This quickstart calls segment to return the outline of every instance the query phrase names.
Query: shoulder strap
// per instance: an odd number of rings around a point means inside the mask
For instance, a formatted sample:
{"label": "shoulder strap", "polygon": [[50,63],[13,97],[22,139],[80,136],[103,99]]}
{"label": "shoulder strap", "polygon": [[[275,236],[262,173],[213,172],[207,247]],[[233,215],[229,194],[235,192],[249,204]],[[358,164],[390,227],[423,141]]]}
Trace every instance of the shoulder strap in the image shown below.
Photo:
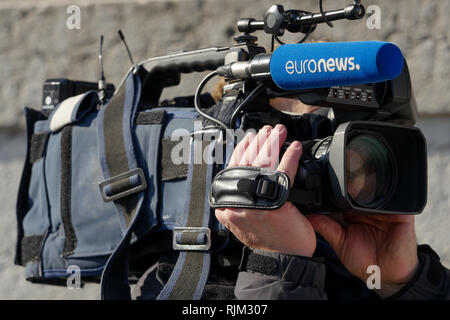
{"label": "shoulder strap", "polygon": [[141,82],[139,76],[131,72],[124,84],[105,107],[99,112],[98,131],[98,146],[101,169],[105,180],[99,183],[100,191],[105,202],[113,201],[120,221],[123,237],[118,246],[108,260],[102,275],[101,291],[103,299],[131,299],[128,277],[128,250],[134,226],[142,206],[144,195],[144,191],[148,186],[142,169],[139,165],[135,152],[134,143],[135,139],[134,132],[134,120],[141,91]]}
{"label": "shoulder strap", "polygon": [[[123,237],[119,245],[109,259],[103,272],[101,285],[102,299],[131,299],[128,277],[128,255],[130,241],[133,233],[137,228],[137,221],[140,213],[144,195],[143,191],[147,186],[143,172],[138,163],[133,144],[134,140],[134,119],[140,94],[140,80],[138,76],[130,74],[124,85],[99,114],[98,140],[100,160],[105,180],[99,184],[102,195],[105,201],[113,201],[118,213],[122,225]],[[211,209],[208,204],[207,197],[213,176],[213,166],[212,156],[214,148],[209,149],[207,162],[203,158],[208,144],[191,138],[191,159],[188,169],[188,177],[186,194],[191,196],[186,199],[185,213],[179,217],[178,226],[173,232],[173,250],[180,250],[179,258],[171,275],[166,285],[161,292],[157,299],[200,299],[209,274],[210,264],[210,221]],[[198,148],[202,159],[198,162],[195,156],[198,152]]]}
{"label": "shoulder strap", "polygon": [[[178,227],[174,228],[173,235],[173,249],[180,251],[178,259],[169,279],[159,295],[157,299],[166,300],[200,300],[209,274],[211,259],[210,253],[211,241],[210,218],[211,214],[211,209],[207,202],[211,182],[213,177],[213,161],[212,156],[215,144],[199,140],[198,141],[195,134],[191,140],[190,153],[190,161],[188,167],[188,174],[185,194],[189,195],[186,200],[184,214],[178,218]],[[197,159],[198,150],[200,150],[201,159]],[[202,158],[206,153],[207,159]]]}

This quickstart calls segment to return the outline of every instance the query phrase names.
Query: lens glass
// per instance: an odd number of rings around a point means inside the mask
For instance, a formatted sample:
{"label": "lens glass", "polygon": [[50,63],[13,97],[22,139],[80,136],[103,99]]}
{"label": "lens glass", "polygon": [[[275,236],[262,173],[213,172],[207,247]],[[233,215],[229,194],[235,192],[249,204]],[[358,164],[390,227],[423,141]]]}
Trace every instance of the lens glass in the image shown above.
{"label": "lens glass", "polygon": [[359,134],[351,139],[347,145],[346,150],[346,179],[347,191],[351,198],[359,205],[370,208],[376,207],[389,195],[394,177],[394,167],[391,152],[377,136],[369,134]]}

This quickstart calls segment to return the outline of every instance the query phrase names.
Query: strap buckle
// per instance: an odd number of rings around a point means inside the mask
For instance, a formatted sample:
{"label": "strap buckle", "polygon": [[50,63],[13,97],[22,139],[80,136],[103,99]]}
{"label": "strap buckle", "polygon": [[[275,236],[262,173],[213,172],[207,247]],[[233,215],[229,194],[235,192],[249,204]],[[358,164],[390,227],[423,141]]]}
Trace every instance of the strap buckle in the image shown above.
{"label": "strap buckle", "polygon": [[267,199],[272,200],[276,199],[278,192],[279,186],[275,181],[264,179],[260,179],[258,182],[255,194],[259,197]]}
{"label": "strap buckle", "polygon": [[176,250],[201,251],[209,250],[211,246],[211,230],[206,227],[175,227],[173,230],[173,249]]}
{"label": "strap buckle", "polygon": [[[143,170],[141,168],[137,168],[118,175],[109,179],[104,180],[99,183],[100,192],[104,201],[106,202],[113,201],[117,200],[146,189],[147,185]],[[124,190],[120,190],[120,191],[114,194],[114,191],[110,196],[105,192],[105,188],[112,185],[114,183],[128,178],[127,183],[132,187],[128,189]],[[139,184],[134,186],[132,184],[129,180],[129,178],[135,176],[136,174],[139,179]]]}

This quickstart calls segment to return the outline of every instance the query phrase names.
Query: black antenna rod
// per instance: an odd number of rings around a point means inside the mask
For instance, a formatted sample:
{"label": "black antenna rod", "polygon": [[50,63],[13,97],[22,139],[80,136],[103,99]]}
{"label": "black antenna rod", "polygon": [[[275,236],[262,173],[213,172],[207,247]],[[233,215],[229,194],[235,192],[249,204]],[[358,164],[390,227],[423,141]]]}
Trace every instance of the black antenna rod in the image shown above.
{"label": "black antenna rod", "polygon": [[124,44],[126,48],[127,52],[129,56],[129,58],[133,66],[135,65],[135,64],[130,51],[128,46],[125,40],[125,38],[121,30],[119,28],[118,33],[120,38]]}
{"label": "black antenna rod", "polygon": [[99,62],[100,62],[100,78],[98,84],[98,93],[100,104],[100,106],[103,106],[105,100],[106,94],[106,85],[104,73],[103,62],[102,50],[103,46],[103,42],[104,38],[102,34],[100,37]]}
{"label": "black antenna rod", "polygon": [[104,71],[103,61],[102,52],[104,37],[102,34],[100,37],[100,41],[99,58],[101,71],[100,80],[105,80]]}

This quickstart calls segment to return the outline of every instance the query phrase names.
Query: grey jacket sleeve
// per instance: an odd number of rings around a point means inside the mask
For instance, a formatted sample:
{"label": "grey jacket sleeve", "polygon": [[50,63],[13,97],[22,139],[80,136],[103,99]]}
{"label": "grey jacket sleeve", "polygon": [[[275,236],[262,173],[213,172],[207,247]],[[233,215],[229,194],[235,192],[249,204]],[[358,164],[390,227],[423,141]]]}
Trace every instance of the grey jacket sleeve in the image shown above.
{"label": "grey jacket sleeve", "polygon": [[235,288],[235,295],[238,299],[259,300],[305,299],[313,300],[322,299],[327,299],[324,287],[326,269],[324,264],[319,260],[315,258],[311,258],[287,255],[271,252],[245,248],[241,264],[241,271],[238,276]]}
{"label": "grey jacket sleeve", "polygon": [[419,266],[414,277],[398,292],[387,299],[408,300],[443,299],[450,300],[450,270],[446,268],[440,263],[438,255],[428,247],[427,252],[420,251],[418,252]]}

